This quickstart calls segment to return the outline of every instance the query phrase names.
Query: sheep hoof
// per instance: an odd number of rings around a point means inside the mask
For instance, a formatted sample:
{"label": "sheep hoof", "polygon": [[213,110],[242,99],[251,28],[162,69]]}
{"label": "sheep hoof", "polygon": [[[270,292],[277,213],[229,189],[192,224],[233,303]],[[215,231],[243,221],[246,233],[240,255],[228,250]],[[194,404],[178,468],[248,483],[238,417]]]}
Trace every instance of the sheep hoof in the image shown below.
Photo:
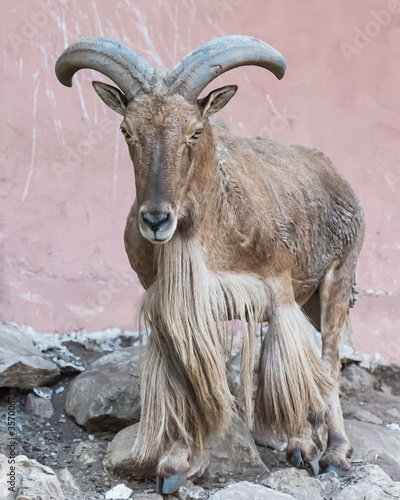
{"label": "sheep hoof", "polygon": [[310,468],[313,476],[317,476],[319,473],[319,462],[317,458],[309,462]]}
{"label": "sheep hoof", "polygon": [[158,475],[157,474],[156,481],[156,493],[160,494],[160,495],[162,494],[162,490],[163,486],[164,478]]}
{"label": "sheep hoof", "polygon": [[157,476],[156,483],[156,490],[158,494],[171,494],[178,490],[180,486],[184,485],[186,481],[186,475],[181,473],[177,473],[167,478],[163,478],[162,476]]}
{"label": "sheep hoof", "polygon": [[299,449],[296,449],[293,454],[290,460],[292,466],[296,467],[297,468],[303,468],[304,466],[304,464],[301,452]]}
{"label": "sheep hoof", "polygon": [[337,467],[332,465],[330,465],[326,468],[326,472],[328,473],[331,472],[335,472],[338,476],[342,476],[343,475],[343,471]]}
{"label": "sheep hoof", "polygon": [[301,451],[298,449],[296,449],[290,459],[291,465],[297,468],[306,468],[308,463],[311,470],[312,475],[315,476],[319,474],[319,463],[317,458],[308,462],[304,460]]}

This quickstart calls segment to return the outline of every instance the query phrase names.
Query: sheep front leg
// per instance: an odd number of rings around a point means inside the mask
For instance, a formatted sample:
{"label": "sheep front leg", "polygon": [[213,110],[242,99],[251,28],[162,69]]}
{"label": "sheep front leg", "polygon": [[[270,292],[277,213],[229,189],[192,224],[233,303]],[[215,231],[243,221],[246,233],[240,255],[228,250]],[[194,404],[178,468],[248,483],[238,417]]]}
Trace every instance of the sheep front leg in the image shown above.
{"label": "sheep front leg", "polygon": [[173,367],[169,362],[166,348],[162,351],[153,330],[150,335],[146,348],[146,356],[142,370],[141,389],[142,408],[138,434],[134,447],[133,453],[139,465],[146,466],[150,464],[156,464],[157,484],[157,492],[161,494],[168,494],[174,492],[185,482],[187,474],[190,468],[189,462],[191,453],[190,444],[190,437],[186,427],[184,399],[186,390],[184,373],[177,362]]}
{"label": "sheep front leg", "polygon": [[179,336],[179,329],[173,330],[168,327],[160,317],[151,323],[152,330],[148,339],[145,362],[143,368],[141,386],[142,409],[138,436],[132,453],[139,464],[157,464],[157,482],[158,490],[165,494],[174,492],[185,481],[193,460],[201,455],[203,446],[212,430],[223,431],[230,426],[232,413],[232,399],[226,378],[225,360],[221,346],[216,343],[202,343],[200,331],[187,329]]}
{"label": "sheep front leg", "polygon": [[189,461],[190,455],[190,449],[182,443],[176,442],[171,447],[161,458],[158,463],[157,470],[156,492],[160,494],[170,494],[174,492],[186,482],[187,475],[190,469]]}

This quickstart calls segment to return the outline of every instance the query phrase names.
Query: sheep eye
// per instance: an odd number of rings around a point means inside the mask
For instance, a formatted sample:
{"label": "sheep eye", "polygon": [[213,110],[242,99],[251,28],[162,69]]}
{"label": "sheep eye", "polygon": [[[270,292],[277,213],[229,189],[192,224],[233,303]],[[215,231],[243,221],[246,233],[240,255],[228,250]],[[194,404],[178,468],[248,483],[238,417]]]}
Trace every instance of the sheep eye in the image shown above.
{"label": "sheep eye", "polygon": [[131,137],[130,136],[127,131],[124,127],[122,127],[120,128],[123,135],[127,138]]}
{"label": "sheep eye", "polygon": [[202,132],[202,129],[197,129],[193,135],[192,135],[191,139],[193,139],[197,140]]}

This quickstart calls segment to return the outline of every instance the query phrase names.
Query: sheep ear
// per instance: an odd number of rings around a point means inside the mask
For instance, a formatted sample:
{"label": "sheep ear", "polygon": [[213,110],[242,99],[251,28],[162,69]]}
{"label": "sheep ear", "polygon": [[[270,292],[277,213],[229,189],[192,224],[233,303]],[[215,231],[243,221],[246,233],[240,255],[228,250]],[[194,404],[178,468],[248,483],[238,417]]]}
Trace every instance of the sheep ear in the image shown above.
{"label": "sheep ear", "polygon": [[118,89],[112,86],[102,82],[97,81],[93,81],[92,84],[96,92],[106,105],[118,113],[124,116],[126,108],[128,101],[125,95]]}
{"label": "sheep ear", "polygon": [[207,96],[198,100],[198,105],[203,118],[206,118],[221,110],[230,100],[235,94],[238,88],[238,85],[228,85],[210,92]]}

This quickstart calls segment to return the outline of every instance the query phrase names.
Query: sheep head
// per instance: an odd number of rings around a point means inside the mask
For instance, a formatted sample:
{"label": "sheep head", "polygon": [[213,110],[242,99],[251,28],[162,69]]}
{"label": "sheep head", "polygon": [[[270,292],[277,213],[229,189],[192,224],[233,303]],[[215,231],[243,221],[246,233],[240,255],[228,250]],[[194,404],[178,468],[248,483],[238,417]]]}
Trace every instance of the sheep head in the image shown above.
{"label": "sheep head", "polygon": [[72,76],[80,69],[87,68],[99,71],[111,79],[119,88],[100,82],[93,82],[94,89],[107,105],[122,116],[121,130],[128,144],[130,155],[134,163],[139,228],[143,237],[154,243],[165,243],[171,239],[176,229],[181,209],[184,204],[194,170],[195,161],[202,142],[204,147],[210,135],[208,117],[223,108],[236,92],[237,86],[231,85],[216,89],[203,98],[199,99],[200,94],[207,84],[223,73],[238,66],[255,65],[268,69],[279,79],[283,77],[286,66],[283,57],[274,49],[260,40],[243,36],[225,36],[206,43],[186,56],[168,73],[160,73],[140,55],[116,42],[99,38],[90,38],[72,44],[61,54],[56,64],[56,75],[62,84],[72,87]]}

